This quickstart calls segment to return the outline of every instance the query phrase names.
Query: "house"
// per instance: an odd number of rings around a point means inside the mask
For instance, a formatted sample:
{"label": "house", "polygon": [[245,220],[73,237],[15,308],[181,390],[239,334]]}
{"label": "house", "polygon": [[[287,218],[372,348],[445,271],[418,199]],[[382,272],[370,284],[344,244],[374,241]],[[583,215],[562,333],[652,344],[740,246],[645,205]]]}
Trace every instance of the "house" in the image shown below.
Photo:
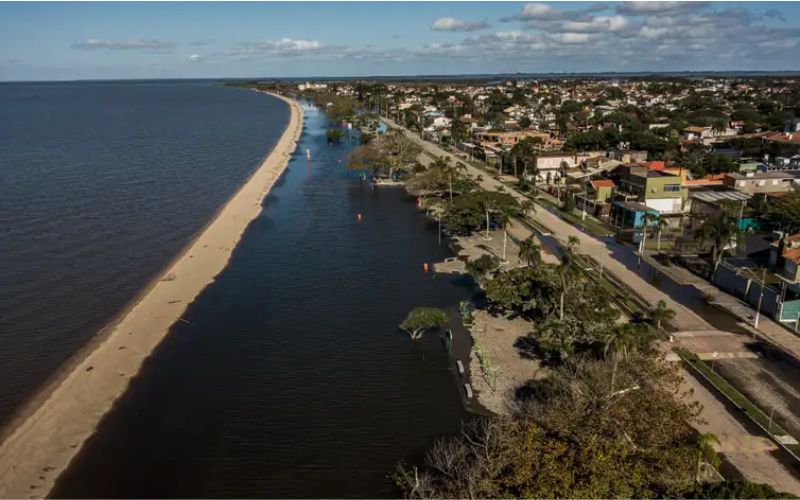
{"label": "house", "polygon": [[616,186],[612,180],[608,179],[597,179],[588,181],[587,192],[589,198],[598,203],[607,203],[612,197]]}
{"label": "house", "polygon": [[[745,193],[722,186],[713,186],[702,189],[693,189],[689,194],[689,211],[692,215],[693,229],[696,229],[702,226],[703,220],[708,217],[717,217],[721,214],[724,202],[741,204],[741,213],[744,214],[744,207],[747,201],[752,198],[752,194]],[[741,230],[758,225],[757,221],[741,217],[739,223]]]}
{"label": "house", "polygon": [[617,227],[639,229],[645,226],[645,216],[649,214],[653,221],[658,217],[659,212],[641,203],[630,201],[616,200],[612,202],[610,219]]}
{"label": "house", "polygon": [[538,178],[547,182],[548,184],[566,175],[567,170],[578,167],[584,162],[593,158],[606,156],[605,151],[590,151],[588,152],[573,153],[557,152],[541,152],[535,156],[535,166],[538,171]]}
{"label": "house", "polygon": [[723,184],[727,186],[742,192],[754,194],[781,193],[790,192],[798,185],[796,177],[789,172],[749,172],[745,174],[733,173],[727,174],[723,180]]}
{"label": "house", "polygon": [[683,209],[683,205],[688,196],[688,189],[682,185],[681,177],[662,170],[649,169],[639,165],[624,165],[616,171],[618,193],[626,199],[633,198],[638,202],[658,212],[667,214],[680,213]]}
{"label": "house", "polygon": [[624,163],[636,163],[645,162],[647,159],[648,152],[646,151],[623,149],[614,148],[610,150],[608,155],[609,157],[620,161]]}
{"label": "house", "polygon": [[790,283],[796,283],[800,282],[800,234],[795,234],[780,238],[771,244],[769,262],[770,268],[778,275]]}

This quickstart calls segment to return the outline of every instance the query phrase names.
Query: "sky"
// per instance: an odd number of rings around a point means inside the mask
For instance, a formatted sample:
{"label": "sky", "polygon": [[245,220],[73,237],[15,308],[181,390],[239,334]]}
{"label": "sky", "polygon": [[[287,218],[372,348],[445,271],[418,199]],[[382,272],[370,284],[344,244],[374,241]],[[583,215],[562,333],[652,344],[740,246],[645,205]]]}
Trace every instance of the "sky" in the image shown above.
{"label": "sky", "polygon": [[33,3],[0,2],[0,81],[150,78],[288,77],[577,72],[780,70],[800,70],[800,2],[654,2],[333,2],[255,3],[177,2],[107,3],[103,2]]}

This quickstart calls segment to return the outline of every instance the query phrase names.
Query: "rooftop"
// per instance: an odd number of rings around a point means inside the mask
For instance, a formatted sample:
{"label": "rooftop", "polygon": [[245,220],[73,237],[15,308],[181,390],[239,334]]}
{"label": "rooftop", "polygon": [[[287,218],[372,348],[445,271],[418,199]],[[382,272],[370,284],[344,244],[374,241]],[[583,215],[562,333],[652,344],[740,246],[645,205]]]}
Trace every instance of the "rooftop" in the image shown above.
{"label": "rooftop", "polygon": [[796,177],[794,174],[786,172],[771,171],[767,172],[757,172],[750,174],[730,173],[726,175],[736,180],[757,179],[755,180],[764,179],[793,179]]}
{"label": "rooftop", "polygon": [[699,191],[690,193],[690,198],[709,203],[717,203],[725,201],[745,201],[750,199],[753,195],[733,190],[721,190],[719,191]]}
{"label": "rooftop", "polygon": [[598,180],[594,180],[590,181],[593,187],[597,188],[604,187],[615,187],[615,185],[613,181],[609,179],[596,179]]}

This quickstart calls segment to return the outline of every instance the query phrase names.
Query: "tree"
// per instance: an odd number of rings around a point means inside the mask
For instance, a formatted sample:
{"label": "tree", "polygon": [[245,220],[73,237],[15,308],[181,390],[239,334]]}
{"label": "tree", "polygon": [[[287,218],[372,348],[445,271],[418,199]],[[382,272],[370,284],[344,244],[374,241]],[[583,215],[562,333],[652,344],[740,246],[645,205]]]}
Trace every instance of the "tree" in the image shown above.
{"label": "tree", "polygon": [[[429,450],[422,467],[399,466],[394,478],[408,497],[417,498],[649,498],[678,497],[692,489],[696,465],[693,432],[687,423],[697,418],[698,410],[679,390],[681,380],[676,367],[651,356],[635,354],[614,364],[608,360],[575,360],[555,369],[549,378],[530,383],[527,397],[512,416],[470,419],[456,435],[438,440]],[[615,376],[616,386],[610,382]]]}
{"label": "tree", "polygon": [[650,321],[654,323],[659,330],[662,328],[662,323],[671,321],[675,316],[676,314],[674,310],[668,308],[666,302],[663,300],[659,300],[656,306],[649,311],[648,315]]}
{"label": "tree", "polygon": [[714,448],[714,444],[720,444],[719,439],[713,434],[709,433],[705,433],[698,438],[697,445],[697,465],[696,482],[700,482],[702,478],[702,466],[704,463],[708,463],[714,467],[718,467],[720,462],[718,457]]}
{"label": "tree", "polygon": [[767,215],[769,219],[780,226],[782,230],[791,233],[800,232],[800,192],[792,192],[773,201],[769,206]]}
{"label": "tree", "polygon": [[451,203],[453,199],[453,188],[454,178],[462,172],[466,171],[466,167],[460,162],[453,163],[448,157],[443,156],[436,159],[431,165],[431,169],[438,169],[446,177],[448,181],[450,199]]}
{"label": "tree", "polygon": [[575,277],[575,270],[573,264],[573,257],[574,251],[580,243],[576,236],[570,236],[566,247],[562,249],[562,255],[561,262],[557,268],[557,274],[560,284],[560,296],[559,319],[563,321],[564,317],[564,307],[565,297],[568,290],[569,283],[573,281],[569,278]]}
{"label": "tree", "polygon": [[540,245],[536,244],[534,237],[532,236],[519,243],[519,249],[518,258],[527,263],[528,266],[537,266],[542,263],[541,250]]}
{"label": "tree", "polygon": [[476,259],[468,261],[466,264],[466,269],[477,281],[481,281],[487,274],[499,267],[500,262],[496,257],[485,254]]}
{"label": "tree", "polygon": [[452,234],[470,234],[474,231],[485,228],[488,232],[492,225],[501,226],[507,218],[518,215],[520,208],[520,204],[514,197],[507,193],[497,192],[475,191],[460,195],[446,206],[442,219],[445,228]]}
{"label": "tree", "polygon": [[404,321],[400,324],[400,328],[406,331],[410,336],[412,340],[418,340],[427,331],[434,330],[440,328],[448,319],[445,313],[439,308],[427,307],[418,307],[409,312]]}
{"label": "tree", "polygon": [[705,240],[710,240],[712,248],[712,258],[713,268],[712,275],[715,273],[722,259],[725,249],[732,244],[739,242],[742,236],[739,226],[738,216],[735,213],[737,208],[729,202],[724,202],[719,214],[708,219],[704,223],[697,231],[697,235]]}
{"label": "tree", "polygon": [[366,179],[366,170],[376,170],[381,164],[383,157],[379,148],[372,144],[364,144],[356,147],[349,155],[347,161],[347,167],[360,173],[362,179]]}
{"label": "tree", "polygon": [[338,128],[329,128],[326,133],[326,137],[329,144],[335,143],[340,141],[344,134],[342,130]]}
{"label": "tree", "polygon": [[714,483],[699,485],[696,489],[684,494],[684,498],[691,499],[784,499],[795,498],[795,496],[788,493],[780,493],[768,484],[754,483],[747,481],[731,481],[727,480],[720,483]]}

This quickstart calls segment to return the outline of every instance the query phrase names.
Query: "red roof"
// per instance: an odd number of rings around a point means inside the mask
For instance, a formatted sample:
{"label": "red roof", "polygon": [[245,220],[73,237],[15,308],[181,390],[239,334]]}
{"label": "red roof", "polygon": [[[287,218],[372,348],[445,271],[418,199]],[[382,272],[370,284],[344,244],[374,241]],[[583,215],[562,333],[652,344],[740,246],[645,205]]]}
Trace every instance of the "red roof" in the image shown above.
{"label": "red roof", "polygon": [[665,162],[663,161],[652,161],[645,164],[645,165],[648,169],[655,170],[660,170],[658,171],[664,170],[665,166]]}
{"label": "red roof", "polygon": [[605,187],[615,187],[615,185],[613,181],[609,179],[599,179],[595,180],[591,181],[592,186],[596,188]]}

